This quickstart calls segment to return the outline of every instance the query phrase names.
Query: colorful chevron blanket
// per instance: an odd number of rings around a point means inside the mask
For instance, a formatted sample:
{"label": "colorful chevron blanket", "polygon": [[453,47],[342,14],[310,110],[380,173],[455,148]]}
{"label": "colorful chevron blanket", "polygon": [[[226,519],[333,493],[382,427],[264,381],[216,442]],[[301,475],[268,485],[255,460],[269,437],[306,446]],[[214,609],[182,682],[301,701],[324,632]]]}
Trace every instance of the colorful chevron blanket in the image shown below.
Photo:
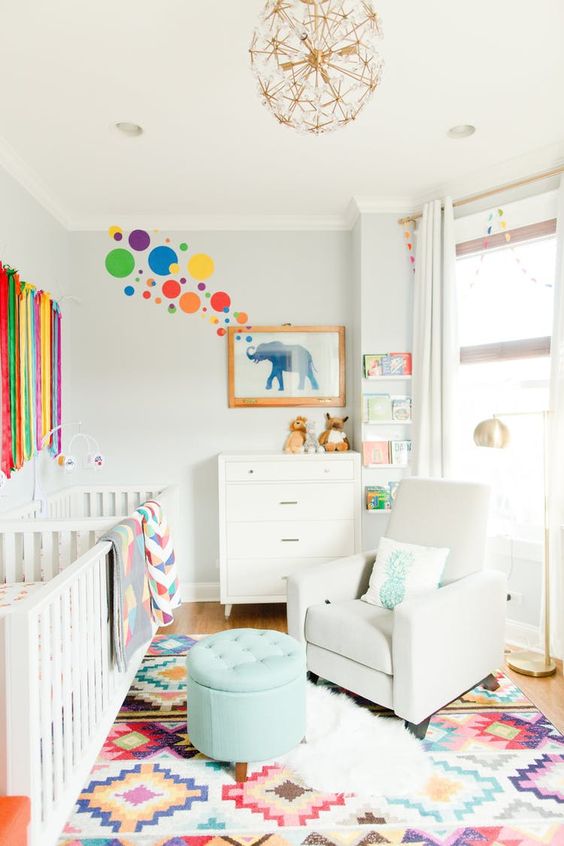
{"label": "colorful chevron blanket", "polygon": [[136,514],[140,515],[144,534],[147,575],[151,600],[151,611],[153,621],[159,626],[169,625],[173,620],[173,610],[180,605],[181,601],[178,576],[173,545],[168,524],[160,504],[156,501],[147,501],[137,509]]}
{"label": "colorful chevron blanket", "polygon": [[151,599],[145,564],[145,543],[141,518],[137,514],[125,519],[101,539],[111,543],[110,560],[110,602],[112,645],[113,656],[119,670],[124,672],[131,657],[137,649],[150,640],[153,634],[151,607]]}
{"label": "colorful chevron blanket", "polygon": [[181,602],[174,550],[167,522],[159,502],[147,501],[102,538],[111,543],[110,567],[112,638],[113,653],[118,668],[123,671],[136,650],[150,640],[154,632],[153,626],[167,626],[173,621],[173,611]]}

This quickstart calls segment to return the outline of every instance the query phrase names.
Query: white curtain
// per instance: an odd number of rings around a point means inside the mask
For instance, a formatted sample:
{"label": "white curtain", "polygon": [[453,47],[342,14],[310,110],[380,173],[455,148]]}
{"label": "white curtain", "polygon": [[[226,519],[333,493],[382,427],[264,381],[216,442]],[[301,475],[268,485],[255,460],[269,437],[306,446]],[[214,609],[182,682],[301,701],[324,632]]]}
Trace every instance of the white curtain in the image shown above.
{"label": "white curtain", "polygon": [[413,358],[413,473],[420,476],[447,477],[454,475],[456,448],[455,393],[459,355],[457,338],[456,285],[456,262],[453,208],[451,198],[436,200],[425,205],[417,236],[414,294]]}
{"label": "white curtain", "polygon": [[554,297],[554,318],[551,348],[551,372],[548,458],[549,468],[547,488],[549,507],[550,586],[551,590],[550,617],[551,652],[558,657],[564,657],[564,392],[564,177],[562,177],[559,192],[557,219],[557,236],[558,242]]}

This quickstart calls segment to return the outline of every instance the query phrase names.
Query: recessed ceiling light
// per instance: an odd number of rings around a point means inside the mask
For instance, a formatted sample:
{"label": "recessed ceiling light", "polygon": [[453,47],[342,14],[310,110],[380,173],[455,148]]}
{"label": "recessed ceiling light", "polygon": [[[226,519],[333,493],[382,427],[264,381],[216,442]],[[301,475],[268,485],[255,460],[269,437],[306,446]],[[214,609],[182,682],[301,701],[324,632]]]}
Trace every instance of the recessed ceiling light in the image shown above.
{"label": "recessed ceiling light", "polygon": [[476,132],[476,127],[472,125],[468,124],[463,124],[451,127],[446,134],[451,138],[455,139],[459,139],[468,137],[472,135]]}
{"label": "recessed ceiling light", "polygon": [[134,123],[128,122],[118,122],[114,125],[120,132],[130,137],[135,137],[140,136],[143,132],[143,128],[139,125]]}

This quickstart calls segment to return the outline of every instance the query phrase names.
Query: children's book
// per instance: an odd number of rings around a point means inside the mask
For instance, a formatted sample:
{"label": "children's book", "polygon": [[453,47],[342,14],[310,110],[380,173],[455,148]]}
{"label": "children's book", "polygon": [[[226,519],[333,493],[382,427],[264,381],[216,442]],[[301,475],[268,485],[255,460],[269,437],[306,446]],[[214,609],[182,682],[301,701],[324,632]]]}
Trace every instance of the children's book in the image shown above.
{"label": "children's book", "polygon": [[389,451],[390,441],[367,441],[363,443],[363,464],[366,466],[380,464],[391,464]]}
{"label": "children's book", "polygon": [[393,396],[391,399],[391,417],[394,421],[403,422],[411,421],[412,402],[410,397],[404,396]]}
{"label": "children's book", "polygon": [[392,419],[392,402],[389,394],[374,394],[367,397],[367,423],[385,422]]}
{"label": "children's book", "polygon": [[366,496],[366,508],[369,510],[381,511],[386,510],[390,510],[390,500],[388,488],[383,486],[371,486],[365,488]]}
{"label": "children's book", "polygon": [[392,352],[387,355],[387,359],[384,371],[384,375],[412,375],[412,358],[411,353],[404,353]]}
{"label": "children's book", "polygon": [[370,378],[384,375],[383,366],[383,361],[386,357],[386,354],[375,354],[371,355],[364,355],[363,359],[364,367],[364,374],[366,378]]}
{"label": "children's book", "polygon": [[390,442],[390,457],[391,455],[390,463],[400,466],[407,466],[411,452],[411,440],[395,440]]}

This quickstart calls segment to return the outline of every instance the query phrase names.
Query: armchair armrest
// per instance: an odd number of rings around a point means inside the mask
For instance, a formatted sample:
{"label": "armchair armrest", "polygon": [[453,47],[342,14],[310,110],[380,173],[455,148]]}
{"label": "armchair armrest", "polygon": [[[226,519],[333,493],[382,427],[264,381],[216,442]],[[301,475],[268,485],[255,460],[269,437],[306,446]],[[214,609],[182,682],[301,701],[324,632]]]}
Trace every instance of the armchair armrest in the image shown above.
{"label": "armchair armrest", "polygon": [[369,551],[322,564],[311,566],[289,577],[287,583],[287,599],[288,633],[298,641],[305,642],[305,617],[309,606],[322,603],[327,599],[331,602],[359,598],[367,589],[377,551]]}
{"label": "armchair armrest", "polygon": [[400,716],[414,723],[418,723],[478,683],[491,672],[503,666],[506,592],[506,576],[499,571],[489,570],[478,572],[449,584],[423,597],[411,599],[397,606],[394,612],[393,657],[394,710]]}

